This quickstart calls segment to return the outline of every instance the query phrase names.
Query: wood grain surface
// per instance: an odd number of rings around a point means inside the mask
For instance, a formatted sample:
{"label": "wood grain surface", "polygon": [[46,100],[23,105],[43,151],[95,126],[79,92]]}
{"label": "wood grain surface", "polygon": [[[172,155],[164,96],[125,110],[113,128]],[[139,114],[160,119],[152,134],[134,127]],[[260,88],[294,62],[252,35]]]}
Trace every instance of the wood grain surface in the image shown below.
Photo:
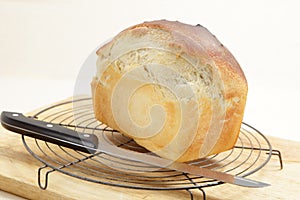
{"label": "wood grain surface", "polygon": [[[167,200],[180,199],[190,199],[190,194],[186,191],[158,191],[138,190],[128,189],[97,184],[81,180],[56,172],[49,175],[49,184],[47,190],[43,190],[38,187],[37,180],[37,169],[43,165],[30,155],[23,146],[20,135],[15,134],[6,130],[0,125],[0,190],[26,198],[31,199],[108,199],[116,200],[119,199],[125,200],[139,200],[143,199],[150,200],[163,199]],[[247,188],[226,184],[208,188],[204,188],[208,200],[216,200],[220,199],[224,200],[239,199],[247,200],[258,199],[299,199],[300,173],[300,143],[273,137],[268,137],[274,149],[281,150],[284,165],[281,171],[279,161],[277,156],[272,156],[271,160],[263,169],[248,177],[272,184],[271,186],[263,188]],[[198,190],[193,190],[194,199],[202,199],[202,193]]]}

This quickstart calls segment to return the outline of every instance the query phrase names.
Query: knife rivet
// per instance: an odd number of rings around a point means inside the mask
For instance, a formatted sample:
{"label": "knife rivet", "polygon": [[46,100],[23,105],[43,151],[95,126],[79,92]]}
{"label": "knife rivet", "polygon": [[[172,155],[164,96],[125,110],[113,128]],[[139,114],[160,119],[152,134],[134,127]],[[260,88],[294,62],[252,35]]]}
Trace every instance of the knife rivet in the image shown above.
{"label": "knife rivet", "polygon": [[12,116],[16,117],[20,115],[16,113],[14,113],[13,112]]}
{"label": "knife rivet", "polygon": [[52,124],[47,124],[46,126],[50,128],[54,127],[53,126]]}
{"label": "knife rivet", "polygon": [[90,135],[89,134],[85,134],[82,136],[86,137],[90,137]]}

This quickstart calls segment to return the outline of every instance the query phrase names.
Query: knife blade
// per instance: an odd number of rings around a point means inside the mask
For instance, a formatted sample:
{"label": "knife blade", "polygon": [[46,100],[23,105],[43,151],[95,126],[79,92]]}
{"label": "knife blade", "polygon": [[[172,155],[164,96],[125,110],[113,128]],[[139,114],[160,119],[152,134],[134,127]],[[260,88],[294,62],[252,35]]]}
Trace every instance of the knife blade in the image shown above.
{"label": "knife blade", "polygon": [[3,127],[11,131],[59,145],[87,153],[103,152],[103,153],[125,159],[143,163],[158,167],[166,168],[194,175],[201,176],[223,182],[246,187],[264,187],[269,186],[269,184],[254,180],[226,173],[184,163],[176,162],[163,158],[129,150],[118,147],[109,143],[102,133],[99,138],[93,134],[83,133],[66,128],[58,124],[47,122],[24,116],[22,113],[2,111],[1,116],[1,123]]}

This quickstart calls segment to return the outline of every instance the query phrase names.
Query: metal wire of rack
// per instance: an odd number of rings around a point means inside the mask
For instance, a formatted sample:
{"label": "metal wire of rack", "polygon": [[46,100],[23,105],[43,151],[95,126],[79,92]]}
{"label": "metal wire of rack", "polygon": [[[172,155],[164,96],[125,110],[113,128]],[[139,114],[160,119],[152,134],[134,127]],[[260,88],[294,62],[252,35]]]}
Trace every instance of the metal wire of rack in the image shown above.
{"label": "metal wire of rack", "polygon": [[[108,185],[133,189],[154,190],[186,190],[190,199],[194,199],[193,191],[199,190],[202,194],[202,198],[206,200],[206,195],[204,188],[224,184],[222,182],[176,171],[157,167],[137,162],[123,159],[100,152],[89,154],[74,150],[22,135],[22,140],[25,147],[29,153],[43,164],[38,171],[38,184],[41,189],[47,189],[49,180],[49,175],[54,172],[60,172],[69,176],[91,182]],[[280,163],[280,168],[283,169],[282,160],[280,151],[272,149],[271,144],[265,136],[253,127],[243,122],[239,137],[235,147],[231,150],[202,159],[187,163],[188,164],[220,171],[243,177],[251,175],[264,167],[269,161],[272,155],[278,156]],[[101,134],[105,135],[109,142],[117,146],[146,154],[147,150],[137,144],[131,139],[99,122],[94,118],[91,99],[89,98],[77,98],[79,99],[66,101],[46,108],[30,116],[37,119],[45,121],[59,124],[66,127],[86,133]]]}

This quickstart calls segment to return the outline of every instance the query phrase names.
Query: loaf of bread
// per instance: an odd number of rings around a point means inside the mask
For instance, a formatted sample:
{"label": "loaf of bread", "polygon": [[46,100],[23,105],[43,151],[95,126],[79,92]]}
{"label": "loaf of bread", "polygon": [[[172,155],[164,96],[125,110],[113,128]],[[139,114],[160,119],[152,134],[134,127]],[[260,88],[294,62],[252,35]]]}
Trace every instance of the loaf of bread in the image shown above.
{"label": "loaf of bread", "polygon": [[97,63],[97,73],[91,83],[92,89],[94,112],[97,119],[112,128],[118,130],[125,135],[132,138],[140,145],[152,152],[162,157],[181,162],[190,161],[231,149],[237,140],[243,116],[247,93],[247,82],[241,68],[233,56],[207,29],[200,25],[195,26],[173,21],[162,20],[158,21],[147,22],[133,26],[121,32],[97,51],[98,58]]}

